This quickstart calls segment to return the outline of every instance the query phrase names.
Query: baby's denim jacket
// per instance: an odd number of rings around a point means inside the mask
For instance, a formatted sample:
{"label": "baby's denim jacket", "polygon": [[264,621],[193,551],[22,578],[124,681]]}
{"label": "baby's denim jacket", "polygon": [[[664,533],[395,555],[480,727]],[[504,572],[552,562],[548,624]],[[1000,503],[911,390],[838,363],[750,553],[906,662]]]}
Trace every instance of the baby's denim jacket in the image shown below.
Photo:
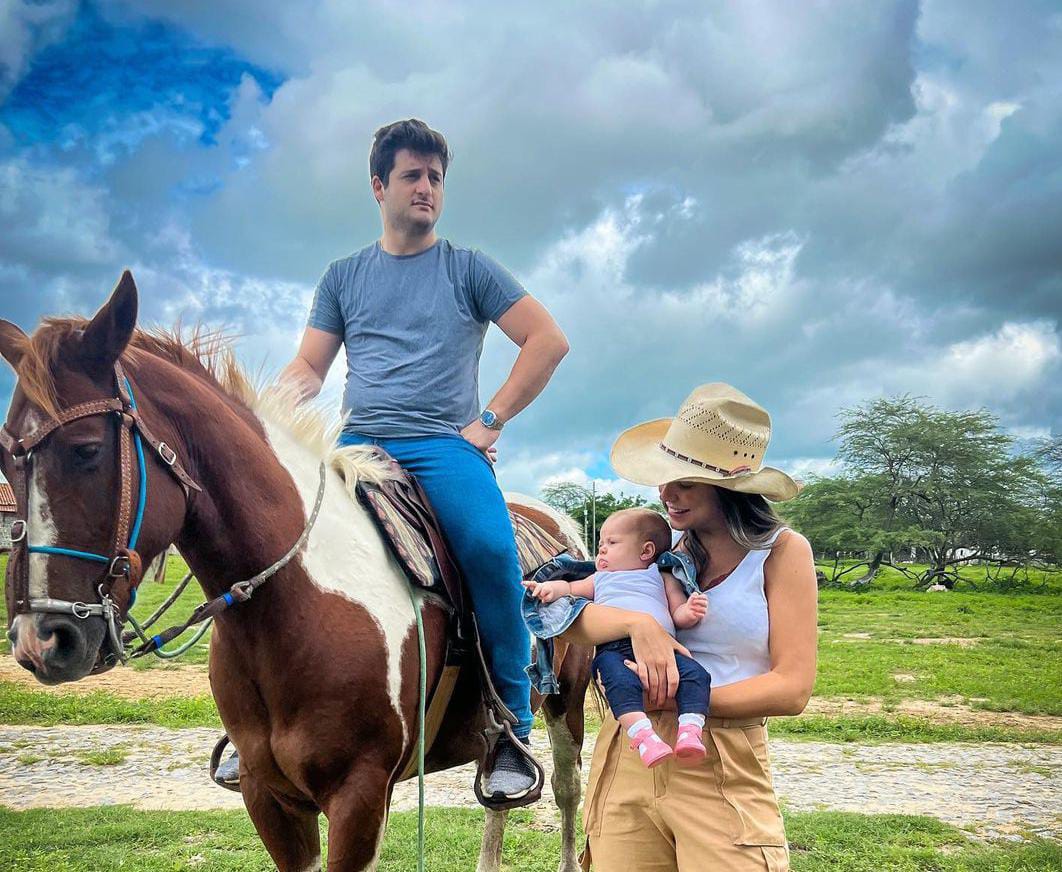
{"label": "baby's denim jacket", "polygon": [[[534,688],[544,695],[559,693],[560,687],[553,670],[553,639],[567,630],[590,601],[582,597],[566,596],[546,605],[526,591],[521,606],[524,622],[536,641],[536,658],[526,669]],[[563,553],[544,564],[530,578],[535,581],[574,580],[587,577],[595,572],[594,561],[579,561]],[[660,570],[669,570],[684,588],[688,596],[698,591],[696,569],[690,556],[683,551],[662,553],[656,562]]]}

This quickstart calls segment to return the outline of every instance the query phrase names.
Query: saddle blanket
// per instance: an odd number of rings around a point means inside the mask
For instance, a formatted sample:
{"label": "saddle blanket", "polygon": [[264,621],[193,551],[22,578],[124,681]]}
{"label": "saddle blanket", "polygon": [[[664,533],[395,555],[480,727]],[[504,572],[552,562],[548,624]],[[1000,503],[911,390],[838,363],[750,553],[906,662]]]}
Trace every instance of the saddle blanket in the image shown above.
{"label": "saddle blanket", "polygon": [[[425,495],[415,479],[395,464],[397,477],[380,485],[359,481],[356,488],[359,498],[369,510],[385,540],[412,583],[445,596],[452,603],[459,606],[461,599],[459,573],[445,543],[445,538]],[[522,574],[526,578],[545,562],[564,552],[566,547],[539,525],[510,508],[509,513],[513,527]]]}

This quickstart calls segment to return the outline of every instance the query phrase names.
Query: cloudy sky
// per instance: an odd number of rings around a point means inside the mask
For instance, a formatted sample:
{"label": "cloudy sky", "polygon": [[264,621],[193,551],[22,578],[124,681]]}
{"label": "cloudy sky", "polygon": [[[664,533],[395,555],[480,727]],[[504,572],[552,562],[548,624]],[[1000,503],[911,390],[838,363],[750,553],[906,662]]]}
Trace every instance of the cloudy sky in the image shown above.
{"label": "cloudy sky", "polygon": [[[1021,439],[1060,431],[1062,411],[1062,11],[1056,2],[671,2],[538,2],[510,12],[493,3],[195,0],[0,0],[0,315],[30,329],[43,314],[94,311],[126,265],[135,271],[145,323],[204,322],[233,329],[248,367],[278,370],[293,355],[315,282],[329,261],[369,243],[379,232],[378,210],[368,187],[367,150],[375,127],[401,117],[418,116],[447,135],[454,153],[440,234],[495,255],[548,307],[568,334],[573,349],[541,399],[508,427],[500,444],[502,486],[536,493],[548,480],[573,479],[619,490],[606,458],[613,437],[627,425],[672,413],[696,383],[731,381],[773,412],[775,430],[768,461],[801,474],[828,469],[837,409],[885,394],[911,392],[951,408],[987,406]],[[484,401],[504,378],[515,351],[495,328],[481,362]],[[330,377],[325,397],[337,405],[343,377],[340,360]],[[6,405],[14,380],[3,370],[0,395]]]}

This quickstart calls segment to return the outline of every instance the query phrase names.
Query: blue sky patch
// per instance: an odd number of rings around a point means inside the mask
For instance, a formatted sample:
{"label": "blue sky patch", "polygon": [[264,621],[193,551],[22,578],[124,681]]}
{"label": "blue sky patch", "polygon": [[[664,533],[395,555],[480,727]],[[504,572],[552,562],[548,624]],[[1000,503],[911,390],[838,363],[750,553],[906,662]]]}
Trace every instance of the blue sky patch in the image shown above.
{"label": "blue sky patch", "polygon": [[[0,124],[7,126],[21,146],[50,145],[66,150],[77,146],[80,141],[98,143],[102,134],[113,151],[131,151],[143,139],[164,129],[179,141],[210,146],[229,116],[230,95],[245,74],[252,75],[268,100],[283,81],[280,74],[254,66],[226,48],[204,45],[179,29],[158,21],[115,24],[103,17],[92,3],[85,3],[64,39],[40,53],[0,110]],[[100,160],[107,163],[114,153],[96,150]]]}

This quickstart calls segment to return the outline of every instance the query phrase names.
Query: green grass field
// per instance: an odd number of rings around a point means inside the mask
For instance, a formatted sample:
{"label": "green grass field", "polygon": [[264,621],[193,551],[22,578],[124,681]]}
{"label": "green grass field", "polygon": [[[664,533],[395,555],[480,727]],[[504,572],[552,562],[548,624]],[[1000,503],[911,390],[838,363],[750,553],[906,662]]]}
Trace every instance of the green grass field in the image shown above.
{"label": "green grass field", "polygon": [[[820,592],[820,665],[815,697],[875,706],[866,713],[810,713],[794,718],[772,718],[771,736],[845,742],[931,741],[1014,741],[1062,744],[1062,731],[1051,724],[1032,726],[997,717],[985,723],[952,722],[939,716],[913,717],[900,709],[913,701],[994,712],[1062,715],[1062,599],[1053,576],[1042,581],[1040,593],[917,592],[900,576],[861,590],[827,589]],[[90,809],[16,812],[0,808],[0,867],[34,872],[134,867],[145,870],[256,870],[273,868],[243,812],[145,813],[118,806]],[[929,818],[819,812],[785,816],[796,872],[895,870],[899,872],[975,872],[1062,869],[1062,844],[1035,838],[1020,842],[977,843],[962,831]],[[211,697],[135,700],[104,693],[45,692],[9,681],[0,683],[0,723],[33,725],[141,723],[172,727],[221,726]],[[456,809],[430,809],[428,816],[429,869],[433,872],[463,872],[474,867],[481,834],[482,813]],[[515,812],[506,838],[504,870],[526,872],[556,869],[559,836],[524,812]],[[379,869],[385,872],[406,872],[415,868],[416,814],[392,815]],[[181,561],[172,561],[165,584],[144,584],[135,610],[143,618],[168,596],[185,571]],[[175,623],[203,599],[194,583],[171,612]],[[173,667],[147,657],[134,666],[136,682],[151,683],[150,671]],[[204,669],[209,646],[206,637],[179,662]],[[119,756],[87,760],[84,765],[107,766],[120,762]],[[592,706],[588,706],[589,727],[597,728]]]}
{"label": "green grass field", "polygon": [[[772,734],[840,741],[897,741],[972,740],[1062,742],[1059,730],[1001,723],[976,725],[943,723],[890,711],[905,700],[920,700],[1001,712],[1062,716],[1062,596],[968,592],[927,593],[886,588],[855,591],[827,589],[820,592],[819,670],[815,698],[881,703],[882,711],[864,714],[829,715],[813,714],[772,720]],[[167,726],[214,726],[220,722],[210,697],[146,701],[128,700],[100,692],[86,696],[46,693],[0,681],[0,722],[32,724],[85,723],[155,723]],[[169,595],[186,570],[182,560],[171,560],[165,584],[144,583],[134,613],[144,619]],[[203,597],[194,582],[173,608],[174,619],[187,614]],[[204,637],[179,663],[203,666],[207,657],[208,637]],[[150,657],[135,663],[136,671],[165,668],[170,664]],[[149,674],[136,679],[149,684]]]}
{"label": "green grass field", "polygon": [[[134,868],[148,872],[202,869],[225,872],[273,869],[246,815],[241,812],[143,812],[121,807],[78,810],[0,811],[0,868],[32,872],[81,872],[85,870]],[[838,813],[787,814],[786,821],[795,872],[868,872],[885,869],[895,872],[991,872],[1062,868],[1062,846],[1037,839],[1023,843],[974,843],[961,831],[928,818],[901,816],[866,816]],[[475,867],[483,817],[480,811],[432,808],[427,815],[426,839],[431,849],[427,865],[431,872],[467,872]],[[504,869],[513,872],[554,872],[557,863],[559,835],[536,826],[527,811],[512,812],[504,846]],[[416,867],[416,814],[411,812],[392,815],[382,853],[380,872],[408,872]]]}
{"label": "green grass field", "polygon": [[957,696],[981,709],[1062,715],[1062,597],[956,593],[877,592],[854,594],[838,591],[823,591],[820,595],[820,667],[815,693],[825,697],[876,697],[888,702],[903,699],[934,699]]}

